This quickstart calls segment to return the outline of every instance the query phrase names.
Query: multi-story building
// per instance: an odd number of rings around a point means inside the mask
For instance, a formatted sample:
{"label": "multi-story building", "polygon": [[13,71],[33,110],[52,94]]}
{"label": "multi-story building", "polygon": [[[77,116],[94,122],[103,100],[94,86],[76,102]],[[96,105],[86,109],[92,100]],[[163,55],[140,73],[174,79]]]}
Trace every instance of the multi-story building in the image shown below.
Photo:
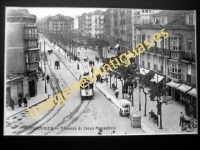
{"label": "multi-story building", "polygon": [[[147,24],[152,23],[153,20],[151,14],[157,13],[161,10],[157,10],[143,9],[133,9],[132,12],[132,47],[135,48],[136,48],[136,46],[139,42],[140,40],[141,42],[142,35],[141,37],[140,33],[137,33],[137,26],[144,24]],[[140,65],[139,62],[140,64],[140,57],[136,57],[135,62]],[[142,40],[144,40],[144,35],[143,38]]]}
{"label": "multi-story building", "polygon": [[110,9],[109,12],[110,13],[109,18],[110,25],[108,26],[110,29],[110,38],[112,39],[110,42],[110,46],[114,48],[114,47],[118,49],[117,53],[118,52],[122,53],[125,52],[127,50],[131,49],[132,45],[132,9],[118,9],[114,8],[116,9]]}
{"label": "multi-story building", "polygon": [[51,34],[67,35],[70,32],[74,29],[74,19],[68,16],[60,15],[62,14],[58,14],[54,16],[50,16],[43,20],[43,26],[44,32],[46,35]]}
{"label": "multi-story building", "polygon": [[103,17],[105,17],[101,14],[103,14],[103,11],[99,10],[96,10],[96,11],[88,13],[85,13],[80,16],[79,17],[78,21],[79,30],[83,36],[85,36],[95,38],[99,38],[103,37],[103,20],[104,22]]}
{"label": "multi-story building", "polygon": [[103,30],[104,20],[104,16],[103,14],[104,12],[100,10],[97,10],[93,12],[92,15],[92,37],[97,38],[98,38],[98,39],[103,37]]}
{"label": "multi-story building", "polygon": [[78,28],[81,33],[81,35],[86,36],[87,35],[87,31],[86,18],[86,13],[82,14],[82,15],[78,17]]}
{"label": "multi-story building", "polygon": [[38,38],[37,27],[34,25],[36,21],[36,16],[29,13],[27,9],[8,9],[6,16],[6,44],[5,48],[6,56],[6,91],[7,105],[9,105],[9,98],[11,97],[17,103],[18,96],[21,95],[24,97],[26,96],[28,100],[33,96],[37,95],[37,84],[36,71],[39,65],[39,57]]}
{"label": "multi-story building", "polygon": [[[195,38],[195,15],[194,11],[179,11],[165,10],[151,15],[151,19],[149,23],[145,24],[137,25],[136,30],[137,40],[136,44],[141,43],[146,39],[152,43],[154,43],[153,35],[156,33],[160,33],[161,37],[160,36],[161,41],[155,44],[155,46],[147,50],[140,55],[139,65],[142,67],[153,71],[161,76],[160,80],[164,78],[164,83],[166,83],[168,91],[167,94],[171,96],[175,100],[184,103],[188,103],[188,102],[196,107],[196,62],[195,55],[196,57]],[[163,28],[168,33],[168,37],[164,39],[165,35],[160,32]]]}

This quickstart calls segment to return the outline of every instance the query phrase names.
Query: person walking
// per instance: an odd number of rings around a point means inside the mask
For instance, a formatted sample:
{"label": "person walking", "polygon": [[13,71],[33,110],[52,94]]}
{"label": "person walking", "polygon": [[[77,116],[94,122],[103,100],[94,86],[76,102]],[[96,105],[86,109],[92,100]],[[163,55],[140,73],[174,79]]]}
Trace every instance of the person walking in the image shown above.
{"label": "person walking", "polygon": [[118,98],[119,93],[118,88],[116,88],[115,93],[116,98]]}
{"label": "person walking", "polygon": [[79,64],[77,62],[77,70],[79,70]]}
{"label": "person walking", "polygon": [[23,100],[24,102],[24,107],[27,107],[27,102],[28,104],[26,97],[26,95]]}
{"label": "person walking", "polygon": [[47,83],[49,83],[49,79],[50,79],[49,75],[46,76]]}
{"label": "person walking", "polygon": [[22,100],[21,95],[21,93],[18,97],[18,102],[20,108],[21,106]]}
{"label": "person walking", "polygon": [[184,115],[181,111],[180,113],[180,121],[179,125],[182,126],[183,129],[183,127]]}
{"label": "person walking", "polygon": [[12,98],[11,96],[10,98],[10,106],[12,109],[13,110],[14,110],[15,102]]}

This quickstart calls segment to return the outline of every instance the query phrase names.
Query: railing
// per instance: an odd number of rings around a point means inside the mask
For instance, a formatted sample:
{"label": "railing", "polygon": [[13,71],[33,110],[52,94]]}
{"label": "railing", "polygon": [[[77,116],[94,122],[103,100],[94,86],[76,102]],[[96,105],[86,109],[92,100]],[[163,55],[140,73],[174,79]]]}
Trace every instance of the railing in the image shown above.
{"label": "railing", "polygon": [[170,50],[166,49],[163,49],[163,55],[166,56],[170,57]]}
{"label": "railing", "polygon": [[34,62],[32,63],[26,63],[27,71],[32,71],[38,69],[39,65],[39,62]]}
{"label": "railing", "polygon": [[26,39],[24,40],[34,40],[38,39],[38,34],[25,34],[24,38]]}
{"label": "railing", "polygon": [[154,53],[155,53],[155,47],[151,47],[150,49],[149,47],[149,52]]}
{"label": "railing", "polygon": [[195,62],[195,54],[194,53],[182,52],[181,50],[180,54],[181,52],[181,59],[189,61]]}

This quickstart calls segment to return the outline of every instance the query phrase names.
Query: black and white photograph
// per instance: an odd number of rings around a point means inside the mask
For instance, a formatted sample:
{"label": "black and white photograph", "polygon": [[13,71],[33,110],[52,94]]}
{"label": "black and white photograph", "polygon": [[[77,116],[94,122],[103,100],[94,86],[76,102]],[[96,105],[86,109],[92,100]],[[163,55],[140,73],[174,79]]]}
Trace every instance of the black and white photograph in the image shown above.
{"label": "black and white photograph", "polygon": [[137,8],[128,8],[68,7],[22,7],[6,6],[5,12],[4,85],[4,135],[21,136],[93,136],[144,135],[189,134],[198,134],[197,97],[197,83],[196,10],[177,10]]}

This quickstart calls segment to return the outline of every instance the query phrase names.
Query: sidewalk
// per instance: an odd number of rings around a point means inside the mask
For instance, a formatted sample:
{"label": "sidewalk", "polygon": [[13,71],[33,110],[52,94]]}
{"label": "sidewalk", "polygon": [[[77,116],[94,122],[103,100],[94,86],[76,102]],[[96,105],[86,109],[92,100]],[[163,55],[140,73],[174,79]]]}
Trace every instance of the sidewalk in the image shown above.
{"label": "sidewalk", "polygon": [[[156,109],[157,102],[154,102],[150,101],[149,95],[147,95],[147,106],[146,115],[148,116],[144,116],[144,112],[145,98],[143,91],[141,89],[141,111],[138,111],[139,107],[139,92],[138,88],[134,88],[134,106],[131,106],[131,114],[136,114],[141,116],[141,127],[145,132],[149,134],[158,133],[165,133],[172,134],[177,133],[181,134],[182,133],[186,133],[181,131],[181,127],[179,125],[179,116],[180,112],[184,112],[184,108],[185,107],[180,104],[173,101],[173,104],[165,105],[164,103],[162,106],[162,125],[163,129],[159,129],[160,125],[160,123],[158,127],[157,125],[151,118],[149,121],[149,113],[152,109],[156,114],[157,112],[157,107]],[[119,96],[117,100],[114,95],[114,91],[110,88],[110,80],[107,86],[105,82],[103,84],[101,83],[96,82],[95,85],[105,96],[107,98],[111,100],[115,105],[115,106],[119,107],[118,99],[122,99],[122,85],[120,80],[118,78],[117,85],[117,86],[119,90]],[[83,66],[82,68],[80,64],[80,70],[77,70],[77,63],[85,65],[88,65],[88,62],[85,62],[81,59],[81,61],[79,62],[70,61],[68,56],[67,58],[64,51],[60,47],[60,53],[67,59],[65,59],[68,63],[67,65],[69,69],[72,73],[75,76],[79,78],[81,71],[83,71]],[[85,50],[84,48],[77,48],[77,51],[81,53],[80,54],[79,57],[82,58],[85,56],[88,56],[90,60],[94,60],[95,62],[95,67],[100,68],[100,66],[104,63],[100,62],[98,64],[95,60],[95,56],[98,56],[97,52],[89,49]],[[192,133],[196,133],[196,129],[192,132]],[[148,88],[145,88],[145,91],[148,91]],[[113,76],[111,80],[113,83]],[[56,46],[57,51],[58,51],[58,47]]]}
{"label": "sidewalk", "polygon": [[[157,112],[156,106],[157,102],[154,102],[150,101],[149,95],[147,95],[147,102],[146,115],[148,116],[144,116],[144,112],[145,98],[144,94],[141,90],[141,111],[137,111],[139,110],[139,89],[135,87],[134,92],[134,106],[131,106],[130,110],[131,114],[131,115],[136,114],[140,116],[141,116],[141,127],[147,134],[160,133],[176,134],[187,133],[181,131],[181,126],[179,126],[179,115],[181,111],[184,112],[184,106],[180,104],[173,101],[173,104],[169,104],[167,105],[163,104],[162,107],[162,125],[163,129],[159,129],[160,125],[159,121],[159,126],[151,119],[149,119],[149,114],[148,114],[152,109],[156,114]],[[114,91],[110,88],[110,84],[106,85],[106,83],[100,83],[95,86],[108,98],[118,107],[119,107],[118,99],[122,99],[122,89],[121,91],[122,86],[120,80],[118,80],[118,84],[117,86],[119,90],[119,95],[117,100],[115,96],[114,95]],[[193,133],[197,132],[196,128],[193,132],[187,132],[189,133]],[[148,88],[145,88],[145,91],[148,91]],[[110,80],[113,81],[113,79]],[[159,120],[160,121],[160,117]]]}
{"label": "sidewalk", "polygon": [[[49,92],[51,95],[51,90],[52,92],[51,88],[49,84],[46,84],[47,86],[46,85],[47,89],[47,93],[45,93],[45,81],[40,78],[39,80],[38,78],[37,85],[37,95],[35,97],[31,97],[28,101],[27,99],[28,103],[29,104],[27,104],[29,108],[34,105],[43,101],[45,101],[48,95]],[[15,105],[14,111],[13,109],[12,111],[11,107],[6,108],[5,111],[5,118],[8,118],[24,110],[26,110],[27,106],[25,109],[23,102],[22,104],[22,107],[19,107],[19,105]]]}

